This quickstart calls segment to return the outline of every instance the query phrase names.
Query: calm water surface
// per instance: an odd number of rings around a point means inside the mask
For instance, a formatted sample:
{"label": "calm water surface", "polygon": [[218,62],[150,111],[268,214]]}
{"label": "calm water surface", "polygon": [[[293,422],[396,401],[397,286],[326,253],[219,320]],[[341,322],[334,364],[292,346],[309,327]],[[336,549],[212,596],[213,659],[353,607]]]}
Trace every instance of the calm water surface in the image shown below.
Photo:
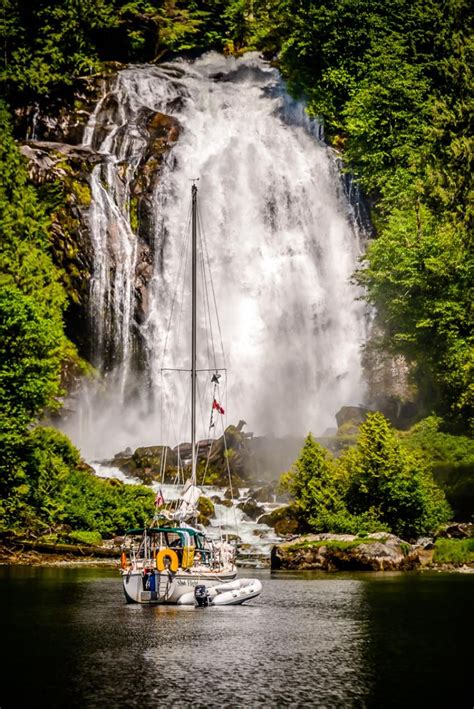
{"label": "calm water surface", "polygon": [[456,574],[274,575],[253,571],[242,575],[258,575],[263,584],[263,595],[244,606],[206,609],[125,605],[117,572],[106,569],[0,567],[0,607],[2,615],[2,680],[0,687],[0,709],[11,707],[192,707],[421,707],[472,708],[474,701],[472,671],[472,599],[474,576]]}

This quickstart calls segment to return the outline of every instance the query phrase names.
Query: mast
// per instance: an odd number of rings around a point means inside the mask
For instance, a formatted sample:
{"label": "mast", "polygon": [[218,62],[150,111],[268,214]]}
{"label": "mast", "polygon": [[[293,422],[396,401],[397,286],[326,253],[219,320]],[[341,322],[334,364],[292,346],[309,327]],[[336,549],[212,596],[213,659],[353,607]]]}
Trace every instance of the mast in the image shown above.
{"label": "mast", "polygon": [[191,439],[192,461],[192,483],[196,485],[196,429],[197,377],[196,373],[197,357],[197,344],[196,340],[197,322],[197,309],[196,305],[197,297],[197,188],[194,182],[192,188],[192,337],[191,370]]}

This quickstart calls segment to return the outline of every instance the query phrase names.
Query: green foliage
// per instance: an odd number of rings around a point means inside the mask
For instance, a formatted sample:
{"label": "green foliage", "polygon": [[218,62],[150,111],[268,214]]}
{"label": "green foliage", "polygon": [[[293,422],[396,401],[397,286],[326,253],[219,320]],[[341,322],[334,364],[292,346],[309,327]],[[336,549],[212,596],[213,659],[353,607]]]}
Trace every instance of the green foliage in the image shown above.
{"label": "green foliage", "polygon": [[435,484],[423,458],[413,452],[409,452],[402,447],[388,421],[380,413],[370,414],[361,426],[357,445],[345,453],[341,462],[350,477],[346,498],[348,508],[352,513],[359,514],[372,509],[381,521],[388,525],[392,531],[400,536],[410,536],[435,531],[441,524],[449,519],[450,511],[442,492]]}
{"label": "green foliage", "polygon": [[386,419],[380,414],[370,414],[361,426],[357,444],[345,451],[339,461],[331,460],[310,434],[292,471],[282,476],[281,486],[292,494],[301,518],[312,530],[340,533],[363,534],[378,531],[386,531],[409,537],[435,531],[441,524],[449,519],[450,509],[441,490],[436,486],[426,464],[420,455],[403,447]]}
{"label": "green foliage", "polygon": [[52,322],[45,317],[42,309],[32,296],[23,294],[18,288],[2,286],[0,290],[0,398],[1,416],[9,419],[8,427],[18,431],[25,430],[27,425],[59,394],[59,375],[61,360],[61,347],[63,336],[61,321]]}
{"label": "green foliage", "polygon": [[390,532],[391,530],[388,524],[380,520],[376,513],[372,509],[359,514],[353,514],[348,512],[343,500],[341,505],[342,509],[336,513],[330,512],[323,512],[319,515],[317,531],[325,531],[333,533],[360,535],[364,537],[371,533],[378,532]]}
{"label": "green foliage", "polygon": [[72,543],[89,545],[94,546],[99,546],[102,542],[102,538],[101,534],[95,531],[75,531],[68,534],[69,539]]}
{"label": "green foliage", "polygon": [[471,437],[454,435],[441,431],[442,421],[439,417],[431,416],[419,422],[402,437],[402,444],[412,450],[419,450],[435,470],[446,467],[453,468],[474,468],[474,441]]}
{"label": "green foliage", "polygon": [[289,492],[294,498],[298,509],[301,515],[314,530],[324,529],[326,515],[336,515],[342,510],[335,475],[335,467],[332,463],[326,450],[318,444],[310,432],[307,437],[302,450],[291,471],[283,475],[280,481],[281,488]]}
{"label": "green foliage", "polygon": [[447,499],[453,510],[455,520],[471,521],[474,513],[474,439],[464,436],[456,436],[439,430],[442,423],[440,418],[430,417],[419,423],[403,436],[401,443],[409,449],[418,451],[430,466],[435,480],[444,491]]}
{"label": "green foliage", "polygon": [[121,484],[117,485],[111,482],[96,477],[87,470],[73,469],[70,473],[60,493],[59,500],[62,507],[62,512],[58,521],[68,525],[77,530],[87,530],[99,532],[103,537],[108,537],[125,532],[127,528],[143,526],[147,523],[153,514],[154,506],[154,495],[152,489],[142,486],[136,486]]}
{"label": "green foliage", "polygon": [[14,459],[18,461],[15,484],[9,486],[8,496],[2,497],[0,504],[0,515],[3,529],[26,529],[30,532],[51,529],[57,527],[97,533],[107,537],[123,532],[129,527],[143,525],[153,514],[154,495],[150,488],[119,484],[98,478],[89,470],[81,468],[79,454],[64,434],[52,428],[36,427],[21,438],[13,449]]}
{"label": "green foliage", "polygon": [[435,563],[468,564],[474,563],[474,539],[448,539],[440,538],[436,540],[433,560]]}
{"label": "green foliage", "polygon": [[57,407],[61,389],[61,371],[64,361],[78,360],[75,350],[65,337],[63,329],[63,314],[66,298],[49,251],[49,219],[33,188],[28,185],[26,170],[12,137],[6,108],[0,104],[0,226],[2,233],[0,257],[0,523],[2,530],[11,528],[42,532],[64,524],[74,530],[93,531],[110,535],[145,521],[153,510],[153,493],[147,488],[122,486],[116,487],[79,468],[79,454],[64,435],[56,430],[32,426],[46,410]]}

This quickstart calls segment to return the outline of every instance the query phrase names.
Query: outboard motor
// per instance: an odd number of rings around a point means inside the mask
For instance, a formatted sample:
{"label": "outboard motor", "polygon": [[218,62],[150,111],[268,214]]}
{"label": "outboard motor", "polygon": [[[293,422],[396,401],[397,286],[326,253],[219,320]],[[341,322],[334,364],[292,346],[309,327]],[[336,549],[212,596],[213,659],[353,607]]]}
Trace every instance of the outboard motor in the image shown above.
{"label": "outboard motor", "polygon": [[197,585],[194,592],[195,600],[198,607],[209,607],[209,593],[205,585]]}

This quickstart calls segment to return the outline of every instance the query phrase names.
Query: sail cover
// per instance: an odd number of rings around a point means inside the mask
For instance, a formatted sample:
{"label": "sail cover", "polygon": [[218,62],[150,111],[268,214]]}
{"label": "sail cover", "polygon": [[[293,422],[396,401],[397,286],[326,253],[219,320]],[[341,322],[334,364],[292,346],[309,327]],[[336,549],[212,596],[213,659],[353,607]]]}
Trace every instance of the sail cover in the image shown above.
{"label": "sail cover", "polygon": [[184,488],[183,492],[180,498],[180,503],[178,508],[176,511],[174,516],[176,520],[183,521],[187,518],[196,514],[197,510],[196,505],[202,493],[201,489],[188,481]]}

